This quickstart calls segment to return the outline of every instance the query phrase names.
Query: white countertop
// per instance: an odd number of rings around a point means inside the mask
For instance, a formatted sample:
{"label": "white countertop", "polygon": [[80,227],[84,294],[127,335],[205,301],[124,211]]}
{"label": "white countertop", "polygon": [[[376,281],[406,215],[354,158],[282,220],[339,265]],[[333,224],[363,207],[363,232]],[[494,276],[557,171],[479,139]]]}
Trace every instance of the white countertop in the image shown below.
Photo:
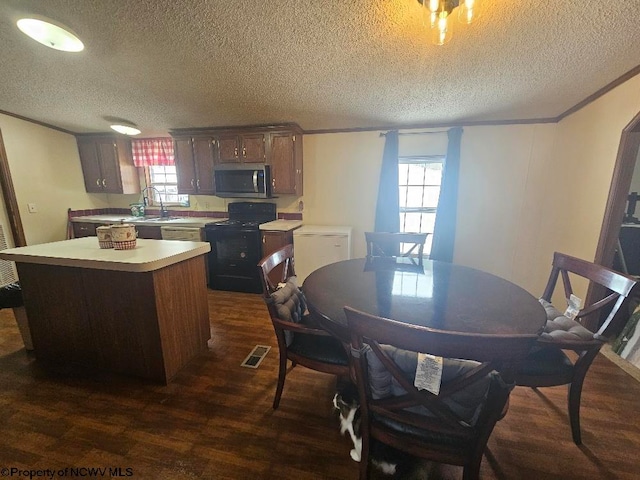
{"label": "white countertop", "polygon": [[340,226],[318,225],[303,225],[302,227],[294,231],[294,235],[350,235],[353,227],[347,226]]}
{"label": "white countertop", "polygon": [[100,249],[96,236],[80,238],[17,248],[7,249],[0,252],[0,258],[17,262],[74,267],[134,272],[147,272],[157,270],[209,252],[211,248],[209,242],[178,241],[137,239],[136,248],[129,250]]}
{"label": "white countertop", "polygon": [[277,231],[287,231],[295,229],[302,226],[302,220],[289,220],[279,219],[277,220],[260,224],[259,228],[260,230]]}
{"label": "white countertop", "polygon": [[208,223],[225,220],[221,218],[203,217],[170,217],[161,221],[152,219],[157,217],[136,217],[129,215],[96,215],[72,217],[71,222],[81,222],[107,224],[114,223],[130,223],[138,225],[161,226],[169,225],[173,226],[198,227],[202,228]]}

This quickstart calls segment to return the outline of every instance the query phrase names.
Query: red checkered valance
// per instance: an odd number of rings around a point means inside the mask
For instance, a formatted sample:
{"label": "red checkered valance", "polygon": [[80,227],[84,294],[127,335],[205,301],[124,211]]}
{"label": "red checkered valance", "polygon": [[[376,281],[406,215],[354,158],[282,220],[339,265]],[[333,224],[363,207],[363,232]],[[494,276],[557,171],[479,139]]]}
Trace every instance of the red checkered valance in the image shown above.
{"label": "red checkered valance", "polygon": [[170,166],[175,165],[174,156],[173,140],[170,138],[149,138],[145,139],[132,139],[132,149],[134,164],[137,167],[160,166]]}

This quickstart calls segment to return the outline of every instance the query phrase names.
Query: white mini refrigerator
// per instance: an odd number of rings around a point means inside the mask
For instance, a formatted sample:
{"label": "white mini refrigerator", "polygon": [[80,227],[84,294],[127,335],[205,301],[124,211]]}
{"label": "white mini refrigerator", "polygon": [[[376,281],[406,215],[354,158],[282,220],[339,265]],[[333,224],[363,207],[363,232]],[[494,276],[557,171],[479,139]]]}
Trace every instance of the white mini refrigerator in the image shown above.
{"label": "white mini refrigerator", "polygon": [[352,227],[344,226],[305,225],[293,231],[295,268],[298,279],[300,285],[311,272],[326,265],[351,258],[351,237]]}

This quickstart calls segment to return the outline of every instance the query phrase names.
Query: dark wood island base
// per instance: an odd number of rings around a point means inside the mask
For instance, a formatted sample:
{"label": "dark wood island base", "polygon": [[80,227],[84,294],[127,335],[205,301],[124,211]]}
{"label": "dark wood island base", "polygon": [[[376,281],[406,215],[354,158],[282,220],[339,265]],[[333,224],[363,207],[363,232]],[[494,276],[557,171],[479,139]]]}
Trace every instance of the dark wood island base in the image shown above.
{"label": "dark wood island base", "polygon": [[15,258],[37,360],[45,365],[81,367],[140,377],[166,383],[193,358],[206,350],[210,333],[204,253],[149,271],[129,271],[23,262]]}

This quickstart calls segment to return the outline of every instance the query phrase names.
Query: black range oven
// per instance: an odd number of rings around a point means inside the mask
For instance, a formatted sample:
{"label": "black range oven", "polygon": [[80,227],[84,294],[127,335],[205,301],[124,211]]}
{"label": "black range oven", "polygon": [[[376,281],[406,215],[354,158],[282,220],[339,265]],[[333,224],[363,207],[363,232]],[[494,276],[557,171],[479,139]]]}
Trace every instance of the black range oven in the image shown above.
{"label": "black range oven", "polygon": [[257,265],[262,256],[262,246],[259,225],[276,219],[276,203],[242,202],[233,202],[228,205],[228,220],[210,223],[205,226],[206,239],[211,245],[211,251],[209,255],[209,287],[213,289],[257,293],[262,291]]}

